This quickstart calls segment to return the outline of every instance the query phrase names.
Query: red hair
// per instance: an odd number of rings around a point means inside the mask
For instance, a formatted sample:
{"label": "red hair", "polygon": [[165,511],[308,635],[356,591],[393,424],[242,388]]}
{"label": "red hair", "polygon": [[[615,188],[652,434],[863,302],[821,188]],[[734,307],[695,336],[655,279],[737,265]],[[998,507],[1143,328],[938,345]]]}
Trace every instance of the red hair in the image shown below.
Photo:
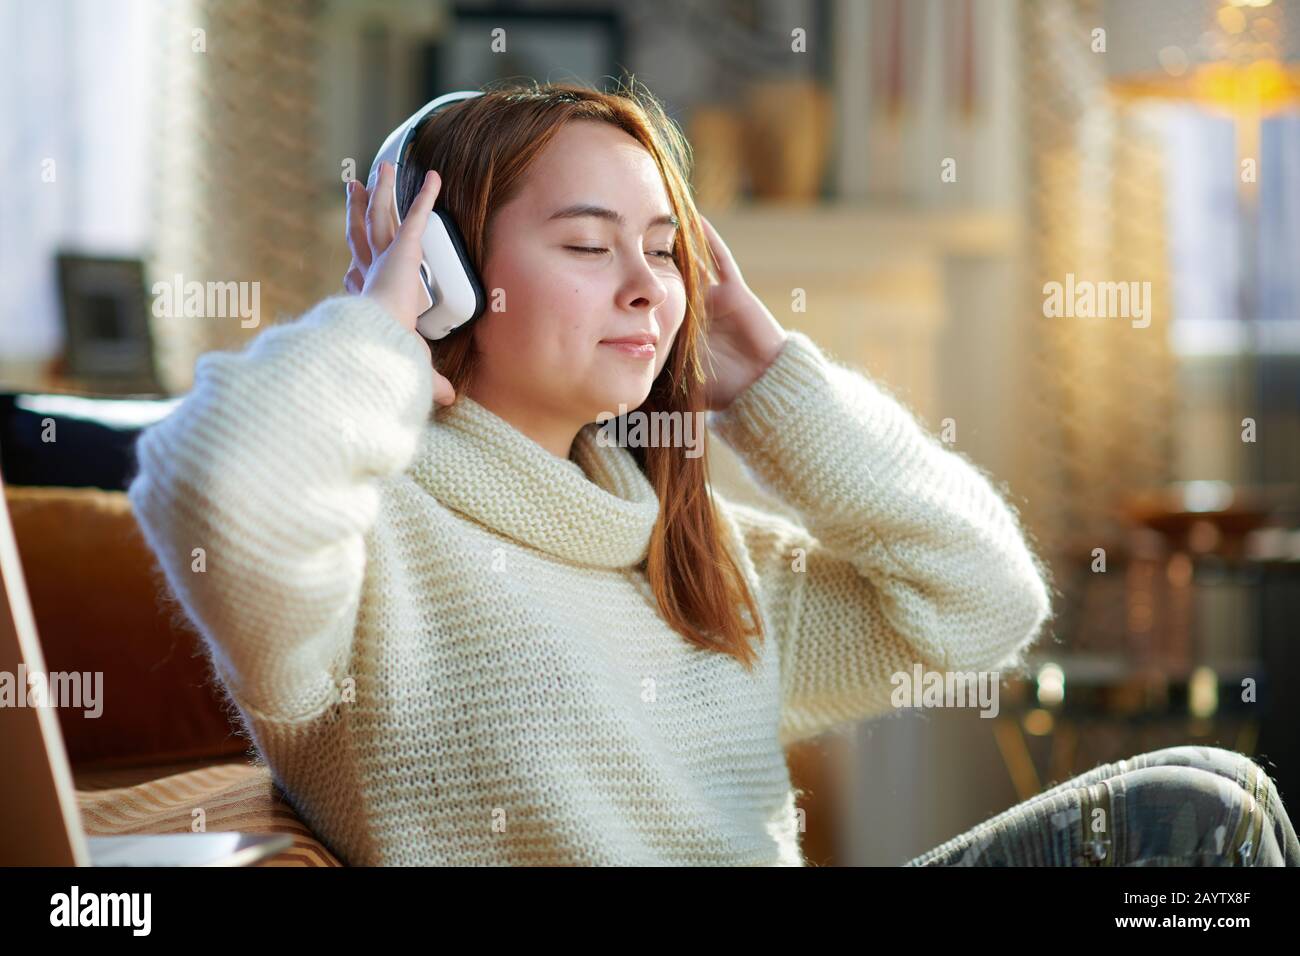
{"label": "red hair", "polygon": [[[670,353],[640,412],[704,413],[704,297],[708,284],[709,248],[689,186],[690,146],[655,97],[634,83],[609,93],[570,83],[488,86],[480,96],[443,108],[421,128],[398,182],[398,205],[404,217],[428,169],[438,169],[445,183],[435,205],[449,213],[460,228],[471,263],[481,276],[495,212],[518,194],[533,163],[564,124],[579,119],[611,123],[641,143],[657,164],[679,225],[673,253],[685,285],[686,313]],[[702,455],[687,457],[682,447],[637,447],[630,450],[660,499],[660,510],[643,567],[665,621],[694,645],[736,657],[748,671],[757,659],[750,638],[762,639],[761,619],[740,569],[726,546],[707,478],[707,433]],[[436,367],[461,396],[473,376],[476,358],[472,322],[442,339],[434,350]],[[742,620],[741,609],[747,610],[752,625]]]}

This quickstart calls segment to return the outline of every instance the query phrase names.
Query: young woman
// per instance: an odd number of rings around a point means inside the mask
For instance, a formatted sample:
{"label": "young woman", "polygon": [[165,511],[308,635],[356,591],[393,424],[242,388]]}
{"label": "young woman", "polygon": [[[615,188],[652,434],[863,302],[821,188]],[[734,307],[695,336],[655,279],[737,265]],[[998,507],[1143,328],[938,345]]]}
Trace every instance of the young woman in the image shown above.
{"label": "young woman", "polygon": [[[391,228],[392,166],[383,167],[374,192],[349,184],[347,295],[327,299],[295,322],[266,330],[243,352],[204,354],[186,402],[141,437],[131,502],[173,590],[206,639],[215,670],[281,789],[325,843],[350,864],[802,864],[796,807],[782,747],[837,724],[891,711],[892,676],[925,670],[996,671],[1018,666],[1050,613],[1049,588],[1011,510],[978,469],[934,440],[875,382],[830,360],[805,334],[784,330],[748,287],[724,242],[695,209],[687,185],[688,148],[653,97],[635,90],[609,94],[567,85],[493,90],[439,112],[416,137],[398,185],[403,225]],[[714,497],[707,482],[707,459],[679,446],[620,447],[600,440],[597,421],[620,410],[704,415],[763,484],[802,516],[798,524]],[[423,301],[417,273],[420,235],[435,202],[455,218],[491,304],[485,315],[430,347],[414,328]],[[1082,861],[1083,829],[1076,824],[1060,845]]]}

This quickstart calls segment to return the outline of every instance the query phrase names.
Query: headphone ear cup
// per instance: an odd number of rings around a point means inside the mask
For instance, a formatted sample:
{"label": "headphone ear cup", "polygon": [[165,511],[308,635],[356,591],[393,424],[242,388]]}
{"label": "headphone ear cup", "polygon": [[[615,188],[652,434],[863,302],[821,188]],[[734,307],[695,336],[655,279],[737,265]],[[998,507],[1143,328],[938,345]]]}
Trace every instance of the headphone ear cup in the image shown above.
{"label": "headphone ear cup", "polygon": [[471,265],[463,238],[450,215],[444,210],[434,208],[421,237],[422,252],[421,275],[430,294],[430,307],[417,318],[417,331],[432,340],[440,339],[480,317],[485,310],[486,302],[482,284]]}
{"label": "headphone ear cup", "polygon": [[486,299],[482,283],[471,263],[463,237],[450,214],[436,207],[433,211],[442,221],[465,276],[474,293],[475,305],[473,316],[469,321],[476,319],[482,315],[486,307]]}
{"label": "headphone ear cup", "polygon": [[433,279],[428,266],[427,262],[421,259],[419,266],[419,270],[426,299],[426,304],[421,314],[427,311],[433,307],[435,303],[433,291]]}

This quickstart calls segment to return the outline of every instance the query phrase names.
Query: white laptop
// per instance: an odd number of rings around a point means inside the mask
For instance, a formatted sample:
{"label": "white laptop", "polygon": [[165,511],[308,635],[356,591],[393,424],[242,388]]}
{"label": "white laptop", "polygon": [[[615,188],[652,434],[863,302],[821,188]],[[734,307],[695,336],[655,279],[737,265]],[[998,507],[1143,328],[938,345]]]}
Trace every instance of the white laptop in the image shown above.
{"label": "white laptop", "polygon": [[[0,866],[245,866],[288,849],[293,843],[289,834],[246,834],[230,832],[141,835],[90,836],[85,833],[77,805],[73,780],[56,712],[48,706],[6,706],[0,707]],[[14,682],[19,674],[47,673],[37,635],[0,477],[0,669]]]}

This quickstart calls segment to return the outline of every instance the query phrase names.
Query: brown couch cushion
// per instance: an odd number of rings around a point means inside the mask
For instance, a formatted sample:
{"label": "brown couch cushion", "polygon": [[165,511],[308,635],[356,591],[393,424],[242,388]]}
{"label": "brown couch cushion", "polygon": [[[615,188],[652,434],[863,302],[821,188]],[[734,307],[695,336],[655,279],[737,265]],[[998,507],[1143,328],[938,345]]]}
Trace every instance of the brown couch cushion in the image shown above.
{"label": "brown couch cushion", "polygon": [[163,579],[133,517],[126,493],[88,488],[22,487],[5,485],[6,498],[48,672],[102,672],[100,717],[86,717],[83,709],[57,708],[62,732],[72,766],[124,766],[236,755],[250,751],[251,743],[242,733],[213,676],[200,640],[166,592]]}

